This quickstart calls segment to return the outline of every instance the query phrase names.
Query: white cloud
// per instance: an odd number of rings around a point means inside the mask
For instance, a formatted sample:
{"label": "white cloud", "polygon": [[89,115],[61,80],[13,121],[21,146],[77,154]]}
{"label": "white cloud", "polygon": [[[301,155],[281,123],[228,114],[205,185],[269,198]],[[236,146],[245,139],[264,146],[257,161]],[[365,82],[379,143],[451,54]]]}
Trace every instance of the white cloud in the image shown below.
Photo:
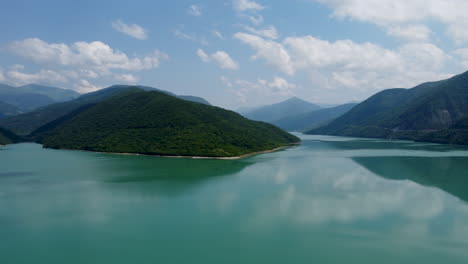
{"label": "white cloud", "polygon": [[188,14],[194,16],[201,16],[202,14],[202,8],[200,6],[196,5],[191,5],[187,11]]}
{"label": "white cloud", "polygon": [[131,83],[134,84],[138,82],[139,80],[139,78],[131,74],[114,74],[114,79],[127,83]]}
{"label": "white cloud", "polygon": [[312,36],[289,37],[280,42],[265,39],[251,34],[241,33],[235,33],[235,37],[252,48],[255,52],[253,58],[262,60],[286,74],[293,75],[300,71],[310,76],[310,88],[307,93],[316,92],[321,94],[321,100],[340,103],[344,100],[361,100],[383,89],[397,87],[411,87],[423,82],[439,80],[453,75],[445,72],[453,62],[453,58],[438,47],[430,43],[416,42],[403,45],[395,49],[387,49],[373,43],[357,43],[350,40],[340,40],[333,42],[319,39]]}
{"label": "white cloud", "polygon": [[173,31],[174,36],[180,39],[185,40],[189,40],[200,44],[205,46],[209,45],[208,41],[203,37],[201,37],[195,34],[190,34],[185,32],[180,29],[177,29]]}
{"label": "white cloud", "polygon": [[85,79],[80,79],[74,86],[75,90],[79,91],[81,93],[87,93],[91,92],[96,91],[103,88],[92,84],[88,81]]}
{"label": "white cloud", "polygon": [[286,50],[281,44],[271,40],[265,40],[262,38],[254,35],[243,33],[237,33],[233,36],[251,47],[256,51],[256,54],[251,57],[255,60],[260,59],[264,59],[271,65],[277,66],[283,72],[290,75],[294,74],[295,70],[293,65],[289,54]]}
{"label": "white cloud", "polygon": [[468,48],[461,48],[463,49],[458,49],[454,51],[453,52],[454,55],[460,58],[459,63],[463,68],[468,69]]}
{"label": "white cloud", "polygon": [[5,79],[4,75],[2,71],[0,71],[0,81],[4,81]]}
{"label": "white cloud", "polygon": [[462,0],[410,0],[412,1],[404,0],[313,0],[322,3],[333,9],[333,16],[341,18],[350,18],[360,21],[372,23],[386,27],[397,25],[403,26],[416,23],[423,23],[431,20],[445,24],[447,27],[447,32],[452,38],[456,42],[460,44],[468,42],[468,18],[465,11],[468,10],[468,1]]}
{"label": "white cloud", "polygon": [[17,85],[23,85],[33,83],[46,83],[51,84],[62,83],[66,83],[68,79],[63,75],[55,71],[51,70],[41,70],[36,73],[27,73],[21,72],[17,70],[11,70],[6,73],[7,78],[5,78],[8,82]]}
{"label": "white cloud", "polygon": [[340,40],[333,43],[310,36],[302,37],[290,37],[285,39],[283,43],[293,58],[293,63],[295,68],[318,67],[342,67],[347,69],[362,68],[368,69],[385,68],[389,68],[393,67],[400,62],[400,58],[396,53],[371,43],[358,44],[350,40]]}
{"label": "white cloud", "polygon": [[291,95],[293,94],[292,90],[297,87],[295,86],[297,85],[289,83],[286,79],[285,79],[278,77],[273,77],[275,78],[271,81],[260,79],[257,81],[262,85],[272,88],[273,92],[282,95]]}
{"label": "white cloud", "polygon": [[139,57],[129,58],[125,53],[113,49],[105,43],[99,41],[89,42],[76,42],[70,45],[59,43],[48,43],[42,40],[35,38],[32,38],[14,42],[10,45],[10,50],[14,53],[40,64],[47,64],[78,67],[85,69],[91,69],[102,72],[107,72],[113,69],[117,69],[134,71],[147,70],[159,67],[161,60],[168,59],[168,55],[156,50],[151,54],[144,57]]}
{"label": "white cloud", "polygon": [[427,26],[423,25],[410,25],[406,26],[398,26],[388,27],[387,33],[392,36],[405,40],[410,41],[426,41],[430,38],[431,31]]}
{"label": "white cloud", "polygon": [[225,76],[221,76],[220,79],[223,84],[228,87],[228,91],[236,95],[237,99],[244,104],[248,102],[252,103],[267,102],[272,100],[283,99],[286,97],[294,96],[295,94],[294,90],[297,88],[297,85],[289,82],[285,79],[280,77],[275,76],[272,80],[268,80],[259,78],[255,81],[250,81],[241,79],[231,80]]}
{"label": "white cloud", "polygon": [[207,63],[211,61],[213,61],[220,67],[224,69],[228,69],[235,70],[239,69],[239,64],[231,58],[229,54],[223,51],[218,51],[210,55],[206,54],[202,49],[198,49],[200,50],[197,50],[197,54],[203,62]]}
{"label": "white cloud", "polygon": [[212,32],[214,36],[215,36],[220,39],[224,40],[225,39],[222,33],[216,30],[213,30]]}
{"label": "white cloud", "polygon": [[34,38],[14,42],[9,45],[9,49],[12,53],[30,60],[44,68],[34,73],[29,73],[24,71],[24,66],[12,66],[9,71],[5,73],[5,82],[17,85],[32,83],[43,83],[51,85],[69,86],[81,92],[94,90],[101,87],[88,82],[91,79],[97,83],[101,84],[106,83],[110,85],[117,82],[134,83],[138,82],[139,78],[133,74],[128,73],[158,68],[163,60],[169,59],[168,55],[157,50],[146,56],[137,57],[137,56],[130,57],[122,51],[116,50],[104,43],[99,41],[89,42],[76,42],[71,44],[57,43],[48,43],[42,40]]}
{"label": "white cloud", "polygon": [[122,21],[123,20],[118,20],[111,23],[112,27],[116,30],[127,35],[140,40],[143,40],[148,38],[147,31],[142,27],[136,24],[127,24]]}
{"label": "white cloud", "polygon": [[259,25],[263,23],[264,21],[264,17],[262,15],[258,15],[256,16],[248,16],[248,18],[251,22],[252,23],[255,25]]}
{"label": "white cloud", "polygon": [[205,53],[202,49],[198,49],[197,51],[197,55],[199,56],[202,61],[206,63],[209,62],[210,58],[208,54]]}
{"label": "white cloud", "polygon": [[273,39],[277,39],[278,37],[278,33],[275,27],[273,26],[265,27],[267,28],[257,30],[257,29],[247,26],[245,26],[244,29],[256,35],[266,38]]}
{"label": "white cloud", "polygon": [[263,10],[265,7],[258,3],[254,1],[248,0],[233,0],[233,6],[236,11],[259,10]]}

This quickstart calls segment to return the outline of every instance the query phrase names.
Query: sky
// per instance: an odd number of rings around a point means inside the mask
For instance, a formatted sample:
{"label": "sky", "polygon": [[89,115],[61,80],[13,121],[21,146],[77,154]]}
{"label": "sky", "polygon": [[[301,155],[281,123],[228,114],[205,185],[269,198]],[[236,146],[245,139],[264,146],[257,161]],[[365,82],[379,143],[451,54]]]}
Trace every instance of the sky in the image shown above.
{"label": "sky", "polygon": [[15,86],[34,83],[72,89],[82,93],[90,92],[116,84],[140,84],[170,91],[177,94],[201,96],[215,105],[230,109],[275,103],[295,96],[319,104],[337,104],[360,101],[386,88],[409,88],[424,82],[444,79],[466,71],[468,67],[468,0],[244,0],[110,1],[16,0],[3,2],[0,23],[0,82]]}

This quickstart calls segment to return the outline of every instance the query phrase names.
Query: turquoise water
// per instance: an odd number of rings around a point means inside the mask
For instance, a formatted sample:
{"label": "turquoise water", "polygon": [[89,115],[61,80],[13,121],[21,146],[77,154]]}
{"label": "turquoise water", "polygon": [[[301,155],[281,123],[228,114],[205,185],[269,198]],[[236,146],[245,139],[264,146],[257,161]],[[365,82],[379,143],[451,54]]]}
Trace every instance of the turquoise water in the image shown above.
{"label": "turquoise water", "polygon": [[468,149],[441,145],[313,136],[303,136],[303,145],[282,151],[241,160],[199,160],[117,155],[43,149],[38,144],[20,144],[0,147],[0,263],[296,263],[468,263]]}

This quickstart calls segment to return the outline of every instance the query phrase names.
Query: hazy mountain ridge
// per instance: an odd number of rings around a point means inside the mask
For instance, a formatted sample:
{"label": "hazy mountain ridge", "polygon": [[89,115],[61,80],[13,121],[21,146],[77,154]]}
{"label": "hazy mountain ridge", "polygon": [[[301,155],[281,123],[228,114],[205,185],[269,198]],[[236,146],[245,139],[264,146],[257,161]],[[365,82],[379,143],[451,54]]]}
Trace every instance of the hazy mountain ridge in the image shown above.
{"label": "hazy mountain ridge", "polygon": [[310,130],[327,124],[335,119],[340,116],[351,110],[358,103],[350,103],[333,107],[321,109],[310,112],[297,115],[290,116],[271,122],[275,125],[287,131],[293,131],[302,132]]}
{"label": "hazy mountain ridge", "polygon": [[13,105],[0,101],[0,118],[17,115],[21,113],[21,110],[17,107]]}
{"label": "hazy mountain ridge", "polygon": [[45,86],[35,84],[31,84],[23,86],[15,87],[3,84],[0,84],[0,101],[10,104],[19,108],[22,112],[28,111],[57,102],[61,102],[71,100],[77,98],[80,94],[72,90],[64,89],[55,87]]}
{"label": "hazy mountain ridge", "polygon": [[248,118],[254,120],[267,122],[271,123],[277,120],[285,118],[289,116],[293,116],[309,112],[320,109],[321,107],[317,105],[298,98],[294,97],[287,100],[274,104],[261,107],[257,107],[250,111],[244,112],[243,115]]}

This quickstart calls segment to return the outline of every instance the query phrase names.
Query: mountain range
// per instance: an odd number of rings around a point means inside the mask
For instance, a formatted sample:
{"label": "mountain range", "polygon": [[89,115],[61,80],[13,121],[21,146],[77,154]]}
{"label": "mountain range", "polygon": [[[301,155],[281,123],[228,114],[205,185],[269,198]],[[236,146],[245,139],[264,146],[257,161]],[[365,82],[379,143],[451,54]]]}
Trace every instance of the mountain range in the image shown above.
{"label": "mountain range", "polygon": [[251,109],[244,109],[246,112],[238,111],[246,117],[250,119],[258,121],[262,121],[272,123],[277,120],[285,118],[289,116],[293,116],[309,112],[320,109],[321,107],[317,105],[298,98],[294,97],[279,103],[273,104]]}
{"label": "mountain range", "polygon": [[296,115],[288,116],[281,119],[272,121],[272,125],[273,124],[287,131],[294,131],[301,132],[308,131],[315,128],[325,125],[342,115],[351,110],[358,103],[350,103],[333,107],[320,109],[313,111]]}
{"label": "mountain range", "polygon": [[356,106],[348,112],[327,125],[307,132],[311,134],[319,134],[345,136],[412,140],[445,143],[468,144],[467,136],[468,104],[468,71],[449,79],[435,82],[424,83],[410,89],[389,89],[378,93]]}
{"label": "mountain range", "polygon": [[291,131],[304,132],[321,126],[327,124],[351,109],[357,104],[353,103],[329,107],[323,107],[295,97],[283,101],[275,104],[258,107],[246,107],[238,109],[237,111],[249,119],[267,122],[275,125],[287,131]]}
{"label": "mountain range", "polygon": [[0,119],[5,117],[17,115],[21,113],[21,110],[17,107],[13,105],[0,101]]}
{"label": "mountain range", "polygon": [[15,87],[3,84],[0,84],[0,102],[6,103],[10,105],[14,106],[23,112],[30,111],[43,106],[57,102],[61,102],[71,100],[78,97],[80,94],[72,90],[65,89],[54,87],[44,86],[35,84],[31,84],[23,86]]}

